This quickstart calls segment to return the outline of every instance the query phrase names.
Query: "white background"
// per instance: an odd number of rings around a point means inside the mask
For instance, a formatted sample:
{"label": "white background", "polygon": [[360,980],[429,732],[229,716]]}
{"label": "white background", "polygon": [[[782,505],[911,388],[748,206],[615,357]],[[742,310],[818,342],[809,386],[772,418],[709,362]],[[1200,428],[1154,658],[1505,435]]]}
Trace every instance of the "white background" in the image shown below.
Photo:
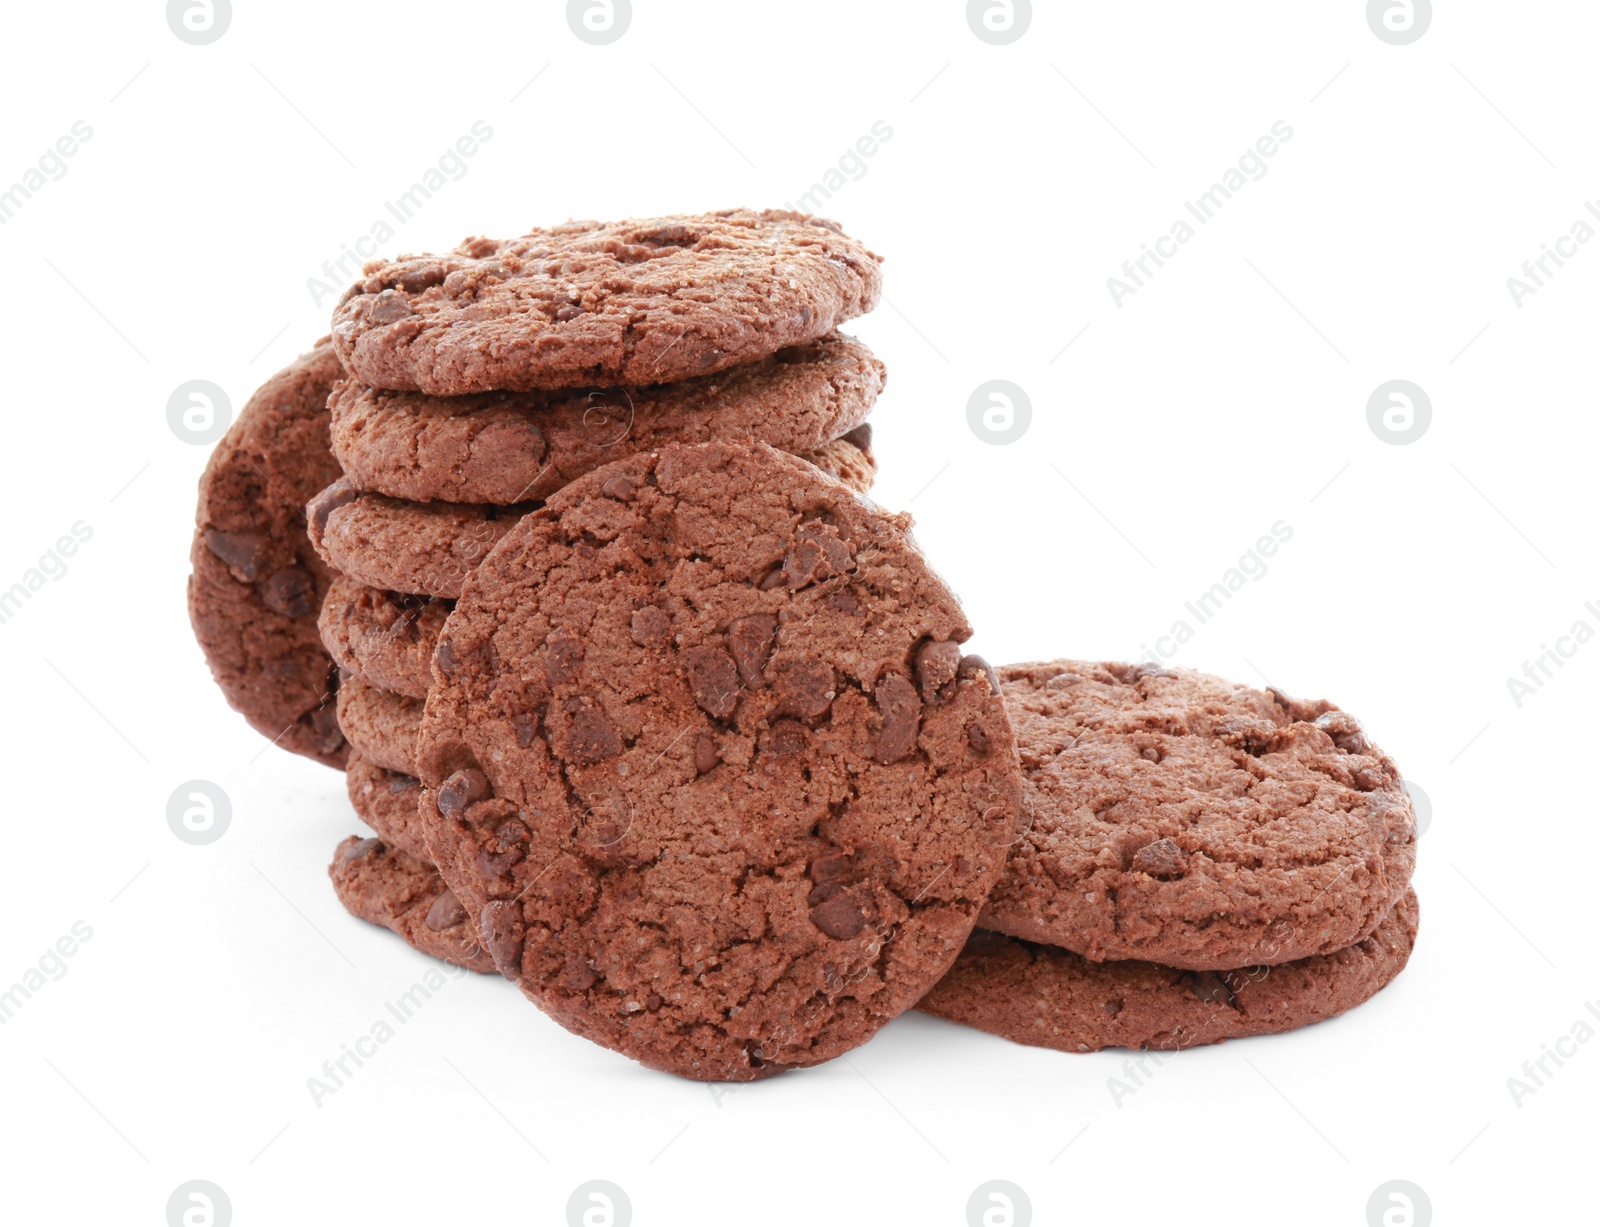
{"label": "white background", "polygon": [[[237,1222],[565,1222],[568,1194],[593,1177],[625,1188],[637,1223],[963,1223],[971,1191],[997,1177],[1026,1190],[1035,1223],[1364,1224],[1372,1190],[1399,1177],[1425,1189],[1437,1224],[1571,1221],[1592,1160],[1600,1044],[1589,1043],[1518,1107],[1506,1083],[1600,998],[1592,941],[1597,842],[1591,774],[1600,643],[1587,644],[1519,707],[1506,682],[1600,601],[1592,500],[1597,425],[1592,347],[1600,242],[1583,249],[1519,307],[1505,284],[1600,197],[1592,118],[1595,5],[1450,3],[1409,47],[1375,38],[1359,3],[1043,4],[1013,45],[980,42],[957,2],[636,3],[630,29],[609,47],[579,42],[558,3],[236,0],[230,28],[209,47],[180,42],[157,1],[7,6],[0,184],[18,177],[79,119],[94,135],[1,229],[7,473],[0,588],[10,586],[80,519],[94,535],[1,630],[9,835],[0,983],[17,978],[80,919],[94,935],[0,1031],[7,1220],[160,1224],[173,1189],[198,1177],[226,1190]],[[1433,802],[1416,877],[1424,925],[1411,967],[1369,1006],[1311,1030],[1182,1053],[1118,1104],[1107,1087],[1128,1056],[1028,1049],[912,1014],[833,1065],[729,1093],[647,1071],[564,1033],[497,978],[452,981],[335,1095],[315,1106],[306,1084],[429,966],[394,938],[344,915],[324,874],[336,841],[357,829],[338,774],[265,746],[219,698],[188,628],[183,600],[196,480],[208,453],[168,430],[166,398],[187,379],[214,380],[237,405],[327,327],[306,284],[478,119],[494,136],[386,247],[394,255],[582,216],[604,218],[794,201],[880,119],[894,134],[821,209],[887,257],[885,306],[856,327],[892,372],[876,416],[880,502],[915,513],[920,542],[963,598],[990,659],[1140,656],[1278,520],[1293,537],[1176,655],[1179,662],[1352,709]],[[1280,119],[1294,136],[1139,292],[1116,305],[1105,284]],[[194,777],[216,781],[233,800],[232,826],[216,844],[192,848],[167,829],[168,795]],[[1034,418],[1019,443],[993,447],[968,429],[967,396],[991,378],[1025,388]],[[1434,418],[1419,442],[1394,447],[1368,428],[1368,394],[1397,377],[1427,389]]]}

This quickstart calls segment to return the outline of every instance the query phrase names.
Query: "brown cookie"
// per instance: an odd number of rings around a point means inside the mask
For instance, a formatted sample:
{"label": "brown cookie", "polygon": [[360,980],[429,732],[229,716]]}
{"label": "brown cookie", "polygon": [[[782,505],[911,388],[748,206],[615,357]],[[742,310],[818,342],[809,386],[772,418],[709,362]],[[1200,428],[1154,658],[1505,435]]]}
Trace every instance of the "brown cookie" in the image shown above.
{"label": "brown cookie", "polygon": [[1345,949],[1277,965],[1227,971],[1183,971],[1142,961],[1091,962],[1068,951],[976,929],[948,975],[918,1005],[919,1010],[1021,1043],[1071,1052],[1093,1052],[1109,1046],[1170,1051],[1247,1036],[1284,1032],[1331,1018],[1369,999],[1398,975],[1409,959],[1419,926],[1416,894],[1409,890],[1367,938]]}
{"label": "brown cookie", "polygon": [[1017,733],[1031,824],[1019,839],[981,921],[985,928],[1079,952],[1092,960],[1145,959],[1172,967],[1216,971],[1295,960],[1346,948],[1368,935],[1407,889],[1416,857],[1413,809],[1394,762],[1366,738],[1355,718],[1325,702],[1305,703],[1194,672],[1146,665],[1061,661],[1007,667],[999,675]]}
{"label": "brown cookie", "polygon": [[496,968],[483,947],[471,919],[433,867],[375,838],[350,837],[341,842],[328,872],[341,903],[355,917],[393,931],[420,952],[473,971],[492,974]]}
{"label": "brown cookie", "polygon": [[333,334],[340,358],[368,386],[449,396],[489,391],[667,383],[705,375],[826,336],[842,322],[873,309],[881,292],[880,259],[829,222],[790,211],[736,211],[609,223],[574,222],[506,241],[471,238],[450,254],[370,263],[333,313]]}
{"label": "brown cookie", "polygon": [[227,700],[256,730],[287,749],[335,767],[343,767],[347,750],[334,716],[333,699],[338,677],[317,633],[317,612],[329,582],[329,571],[305,539],[305,501],[339,474],[331,452],[326,401],[331,388],[343,375],[327,338],[274,376],[253,395],[215,449],[201,478],[187,599],[192,625],[213,675]]}
{"label": "brown cookie", "polygon": [[954,597],[909,541],[909,518],[886,514],[810,466],[761,444],[709,444],[638,455],[583,476],[518,525],[471,578],[444,631],[418,748],[427,840],[447,881],[477,917],[496,965],[561,1025],[653,1067],[700,1079],[747,1080],[829,1059],[859,1044],[921,997],[953,961],[996,879],[1020,818],[1020,785],[1009,721],[985,664],[959,649],[971,632]]}
{"label": "brown cookie", "polygon": [[602,464],[675,442],[757,439],[789,452],[812,452],[861,425],[884,383],[884,367],[861,343],[837,334],[712,376],[653,387],[486,394],[452,398],[374,389],[349,379],[330,398],[333,448],[354,487],[410,500],[505,504],[545,499],[557,489]]}
{"label": "brown cookie", "polygon": [[355,754],[382,768],[412,776],[417,776],[415,753],[416,739],[424,705],[418,700],[371,686],[355,675],[343,677],[337,700],[338,722]]}
{"label": "brown cookie", "polygon": [[531,506],[504,507],[437,502],[415,503],[357,491],[342,478],[311,499],[306,508],[311,541],[322,558],[336,570],[365,585],[388,591],[445,598],[458,597],[465,578]]}
{"label": "brown cookie", "polygon": [[318,624],[324,645],[338,666],[376,687],[422,700],[431,684],[431,660],[437,640],[453,603],[443,599],[402,595],[366,586],[336,573],[324,599]]}
{"label": "brown cookie", "polygon": [[871,445],[872,431],[870,424],[863,424],[842,437],[834,440],[811,452],[799,453],[801,457],[859,493],[867,494],[875,483],[878,467]]}
{"label": "brown cookie", "polygon": [[420,782],[414,777],[385,769],[352,754],[347,768],[347,793],[358,817],[387,844],[423,861],[429,858],[419,813]]}

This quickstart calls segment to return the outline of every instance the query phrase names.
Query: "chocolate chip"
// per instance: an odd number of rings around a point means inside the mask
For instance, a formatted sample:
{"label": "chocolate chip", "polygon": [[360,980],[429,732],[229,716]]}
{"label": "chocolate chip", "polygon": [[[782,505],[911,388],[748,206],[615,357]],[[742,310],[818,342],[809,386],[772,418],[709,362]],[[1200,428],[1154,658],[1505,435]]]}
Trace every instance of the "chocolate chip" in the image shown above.
{"label": "chocolate chip", "polygon": [[455,927],[466,919],[468,912],[451,890],[447,890],[434,900],[425,917],[424,922],[428,929],[436,932]]}
{"label": "chocolate chip", "polygon": [[720,764],[721,760],[715,740],[710,735],[703,733],[697,737],[694,753],[695,766],[697,775],[704,775]]}
{"label": "chocolate chip", "polygon": [[647,1011],[653,1013],[658,1011],[664,1002],[663,998],[654,992],[647,994],[645,1005]]}
{"label": "chocolate chip", "polygon": [[820,660],[805,659],[786,663],[778,670],[775,685],[778,696],[777,713],[811,719],[820,718],[828,712],[835,693],[835,678],[831,666]]}
{"label": "chocolate chip", "polygon": [[873,436],[873,428],[869,422],[864,422],[842,436],[843,440],[863,451],[870,450]]}
{"label": "chocolate chip", "polygon": [[443,284],[446,274],[443,268],[435,263],[406,270],[398,278],[400,288],[409,294],[417,294],[435,285]]}
{"label": "chocolate chip", "polygon": [[397,322],[414,314],[412,306],[404,295],[393,290],[385,290],[377,296],[372,305],[369,318],[373,324],[387,325]]}
{"label": "chocolate chip", "polygon": [[975,723],[967,726],[966,735],[969,745],[976,753],[987,754],[991,748],[991,742],[987,734],[981,726]]}
{"label": "chocolate chip", "polygon": [[380,839],[369,837],[342,845],[338,852],[337,860],[340,865],[384,851],[384,845]]}
{"label": "chocolate chip", "polygon": [[630,633],[635,644],[648,647],[664,646],[672,637],[672,622],[670,616],[658,606],[646,605],[633,612],[630,623]]}
{"label": "chocolate chip", "polygon": [[562,307],[556,312],[556,320],[560,322],[568,322],[579,317],[584,313],[581,307],[569,304]]}
{"label": "chocolate chip", "polygon": [[520,904],[510,901],[491,901],[484,906],[480,914],[480,928],[486,948],[497,969],[509,979],[520,980],[525,927]]}
{"label": "chocolate chip", "polygon": [[609,479],[602,485],[601,490],[605,496],[620,502],[625,502],[631,499],[637,487],[631,479],[625,476],[618,475]]}
{"label": "chocolate chip", "polygon": [[825,602],[826,606],[833,611],[846,615],[854,615],[860,612],[859,601],[849,589],[845,589],[829,596]]}
{"label": "chocolate chip", "polygon": [[740,678],[746,687],[755,688],[764,684],[763,671],[772,650],[777,621],[775,616],[767,614],[756,614],[735,619],[728,627],[727,638]]}
{"label": "chocolate chip", "polygon": [[723,719],[733,714],[737,705],[739,689],[738,675],[734,660],[725,649],[712,645],[703,645],[688,650],[680,654],[688,685],[698,705],[714,718]]}
{"label": "chocolate chip", "polygon": [[1158,747],[1144,747],[1140,752],[1140,757],[1153,763],[1160,763],[1164,757],[1162,752]]}
{"label": "chocolate chip", "polygon": [[1341,752],[1360,755],[1370,753],[1371,747],[1357,718],[1342,710],[1333,710],[1320,715],[1314,720],[1315,726],[1326,733]]}
{"label": "chocolate chip", "polygon": [[766,591],[779,587],[784,581],[784,570],[781,565],[773,568],[757,584],[759,590]]}
{"label": "chocolate chip", "polygon": [[1272,750],[1278,745],[1280,737],[1280,727],[1268,720],[1240,715],[1220,721],[1212,727],[1214,735],[1225,745],[1242,750],[1254,756],[1259,756]]}
{"label": "chocolate chip", "polygon": [[491,883],[508,878],[511,870],[525,858],[530,834],[526,826],[513,817],[501,823],[476,853],[475,866],[482,880]]}
{"label": "chocolate chip", "polygon": [[865,927],[866,918],[859,904],[846,891],[833,895],[810,909],[810,919],[815,926],[829,937],[842,940],[853,938]]}
{"label": "chocolate chip", "polygon": [[841,852],[832,852],[814,858],[808,867],[808,875],[813,882],[820,884],[837,883],[847,879],[851,871],[851,859],[848,853]]}
{"label": "chocolate chip", "polygon": [[311,499],[305,511],[315,534],[319,538],[325,531],[331,515],[339,509],[353,502],[359,497],[359,493],[348,480],[340,479],[327,487]]}
{"label": "chocolate chip", "polygon": [[310,729],[317,748],[327,755],[337,751],[345,742],[342,730],[338,724],[335,706],[330,702],[301,717]]}
{"label": "chocolate chip", "polygon": [[1234,994],[1226,979],[1214,971],[1184,971],[1180,977],[1180,982],[1200,1000],[1235,1009],[1235,999]]}
{"label": "chocolate chip", "polygon": [[297,566],[279,568],[270,575],[260,589],[260,594],[267,607],[286,617],[300,618],[311,612],[316,603],[315,579],[309,572]]}
{"label": "chocolate chip", "polygon": [[780,720],[771,725],[769,747],[771,754],[781,757],[799,754],[805,750],[809,742],[808,732],[802,724],[793,720]]}
{"label": "chocolate chip", "polygon": [[931,704],[946,701],[954,696],[956,680],[962,656],[959,645],[953,642],[927,641],[917,651],[913,662],[922,701]]}
{"label": "chocolate chip", "polygon": [[915,747],[919,729],[921,706],[915,687],[902,675],[890,672],[877,684],[874,695],[883,722],[874,744],[874,757],[879,764],[888,765],[908,755]]}
{"label": "chocolate chip", "polygon": [[538,733],[539,720],[537,714],[528,712],[518,712],[512,716],[512,723],[513,731],[519,746],[523,749],[527,749],[531,747]]}
{"label": "chocolate chip", "polygon": [[824,521],[814,520],[800,526],[783,564],[783,578],[791,590],[797,590],[846,572],[854,566],[853,547],[840,537],[836,529]]}
{"label": "chocolate chip", "polygon": [[1362,767],[1353,773],[1352,779],[1356,787],[1363,792],[1373,792],[1383,787],[1386,781],[1383,773],[1375,767],[1370,765]]}
{"label": "chocolate chip", "polygon": [[996,672],[983,656],[973,654],[962,657],[957,666],[957,677],[963,679],[984,676],[989,681],[992,692],[997,697],[1001,695],[1001,684]]}
{"label": "chocolate chip", "polygon": [[477,768],[468,768],[454,772],[441,784],[436,797],[437,808],[444,817],[451,819],[459,819],[469,806],[489,795],[489,783],[485,774]]}
{"label": "chocolate chip", "polygon": [[391,795],[398,795],[416,788],[420,786],[420,782],[415,777],[390,773],[388,784],[388,790]]}
{"label": "chocolate chip", "polygon": [[235,577],[245,582],[254,582],[264,561],[270,540],[263,534],[245,532],[231,533],[215,529],[206,529],[204,539],[208,550],[234,573]]}
{"label": "chocolate chip", "polygon": [[563,710],[569,718],[569,728],[566,758],[577,765],[592,765],[619,753],[622,748],[621,741],[601,710],[582,699],[572,698],[563,705]]}
{"label": "chocolate chip", "polygon": [[551,687],[569,685],[577,680],[585,651],[583,643],[580,639],[566,634],[561,634],[547,639],[547,650],[544,665],[546,675]]}
{"label": "chocolate chip", "polygon": [[1179,845],[1170,838],[1162,838],[1146,845],[1133,854],[1131,865],[1133,870],[1154,877],[1164,879],[1182,875],[1186,867],[1186,859]]}
{"label": "chocolate chip", "polygon": [[440,670],[447,679],[455,676],[457,665],[457,659],[452,639],[442,637],[438,642],[435,654],[435,660]]}

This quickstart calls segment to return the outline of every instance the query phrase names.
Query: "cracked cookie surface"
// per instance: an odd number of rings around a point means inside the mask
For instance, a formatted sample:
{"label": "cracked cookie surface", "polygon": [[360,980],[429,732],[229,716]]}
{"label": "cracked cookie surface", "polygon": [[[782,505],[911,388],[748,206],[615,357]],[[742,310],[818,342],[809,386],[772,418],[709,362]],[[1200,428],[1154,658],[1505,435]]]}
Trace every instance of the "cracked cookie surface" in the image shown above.
{"label": "cracked cookie surface", "polygon": [[571,222],[510,240],[468,239],[452,253],[370,262],[333,312],[333,339],[344,366],[370,387],[450,396],[488,391],[666,383],[706,375],[826,336],[841,323],[873,309],[882,289],[878,258],[830,222],[791,211],[733,211],[605,223]]}
{"label": "cracked cookie surface", "polygon": [[709,444],[638,455],[581,477],[520,523],[472,576],[441,638],[418,750],[427,841],[447,882],[477,918],[496,966],[563,1026],[653,1067],[705,1080],[747,1080],[829,1059],[857,1045],[918,1000],[954,960],[999,872],[1020,818],[1020,786],[1010,725],[991,670],[959,648],[971,633],[954,597],[908,540],[908,519],[887,514],[811,467],[761,444]]}
{"label": "cracked cookie surface", "polygon": [[333,714],[337,673],[317,633],[317,614],[332,575],[306,538],[305,501],[339,475],[330,450],[327,399],[332,386],[344,376],[327,338],[267,381],[249,400],[214,450],[201,478],[187,599],[191,623],[213,675],[228,701],[256,730],[285,748],[333,767],[343,767],[348,750]]}
{"label": "cracked cookie surface", "polygon": [[545,499],[557,489],[600,465],[667,444],[753,439],[796,454],[813,451],[862,425],[884,382],[884,366],[858,341],[836,334],[714,375],[658,386],[513,393],[505,391],[450,398],[372,388],[348,379],[330,397],[333,448],[354,487],[410,500],[505,504]]}
{"label": "cracked cookie surface", "polygon": [[1217,972],[1174,969],[1139,960],[1094,963],[1068,951],[976,929],[951,971],[917,1006],[922,1011],[1024,1044],[1077,1053],[1112,1047],[1174,1051],[1233,1038],[1288,1031],[1331,1018],[1371,998],[1404,970],[1419,930],[1416,892],[1409,890],[1371,934],[1352,947],[1283,964]]}
{"label": "cracked cookie surface", "polygon": [[1307,703],[1188,670],[1113,663],[1059,661],[1002,668],[1001,683],[1017,733],[1029,819],[980,923],[987,929],[1076,951],[1093,960],[1144,959],[1178,968],[1219,971],[1331,953],[1364,939],[1407,889],[1416,857],[1413,807],[1394,762],[1366,737],[1357,719],[1326,702]]}

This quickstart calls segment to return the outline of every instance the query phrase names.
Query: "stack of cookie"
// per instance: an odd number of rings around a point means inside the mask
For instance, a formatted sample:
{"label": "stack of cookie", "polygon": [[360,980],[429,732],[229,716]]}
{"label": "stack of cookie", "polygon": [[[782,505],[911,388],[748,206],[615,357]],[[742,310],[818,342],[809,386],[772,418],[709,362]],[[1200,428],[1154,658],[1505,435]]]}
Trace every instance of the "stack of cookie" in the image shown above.
{"label": "stack of cookie", "polygon": [[830,1060],[912,1007],[1028,1043],[1085,1052],[1109,1045],[1170,1048],[1290,1028],[1331,1016],[1373,994],[1403,968],[1416,932],[1414,820],[1397,771],[1345,712],[1183,671],[1068,661],[995,670],[962,648],[972,629],[897,517],[861,498],[876,472],[865,421],[884,379],[882,364],[835,327],[877,302],[878,260],[831,224],[787,213],[731,213],[555,229],[372,266],[336,309],[333,335],[252,397],[203,478],[189,603],[197,632],[227,697],[267,736],[346,771],[350,800],[376,837],[346,839],[328,872],[345,908],[438,958],[507,977],[561,1025],[653,1067],[700,1079],[746,1080]]}

